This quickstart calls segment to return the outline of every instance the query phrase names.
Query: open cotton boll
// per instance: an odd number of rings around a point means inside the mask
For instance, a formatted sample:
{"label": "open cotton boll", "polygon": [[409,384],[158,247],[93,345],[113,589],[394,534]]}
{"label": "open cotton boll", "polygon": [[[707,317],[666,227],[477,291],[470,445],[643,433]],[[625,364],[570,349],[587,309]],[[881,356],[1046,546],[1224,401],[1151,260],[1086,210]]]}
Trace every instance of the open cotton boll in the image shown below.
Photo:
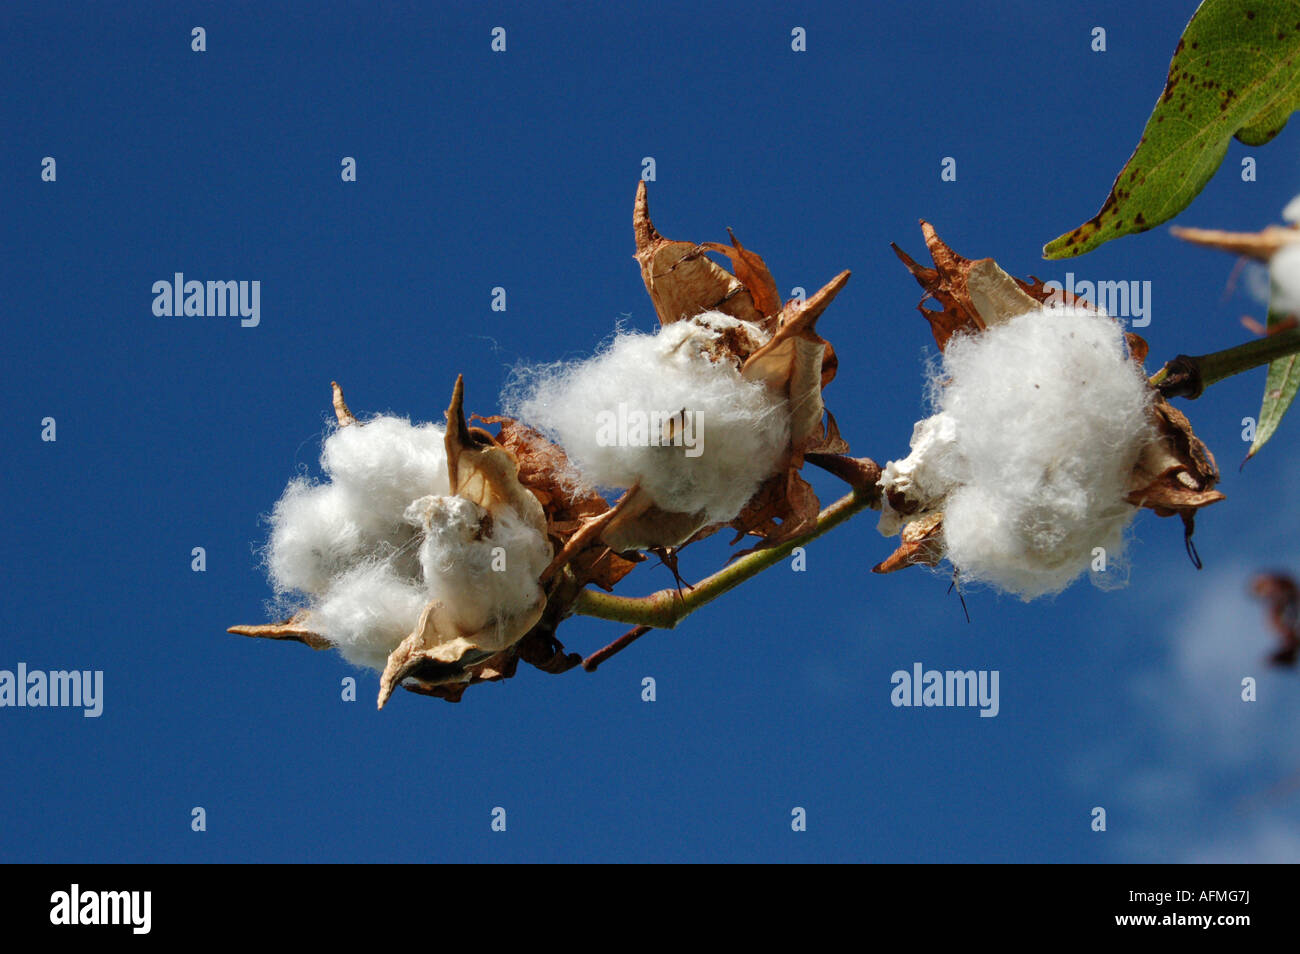
{"label": "open cotton boll", "polygon": [[761,329],[720,313],[709,313],[661,327],[655,334],[619,333],[605,349],[589,359],[518,371],[502,400],[507,412],[559,442],[588,485],[601,488],[628,488],[638,484],[663,511],[704,515],[707,522],[732,520],[776,467],[789,442],[790,414],[787,400],[762,384],[742,379],[736,360],[724,348],[724,336],[749,343],[767,340]]}
{"label": "open cotton boll", "polygon": [[1115,563],[1122,551],[1124,531],[1137,509],[1125,501],[1132,470],[1144,445],[1155,436],[1148,417],[1151,391],[1125,352],[1122,328],[1113,320],[1084,308],[1043,308],[974,334],[954,336],[947,344],[940,376],[934,383],[940,413],[917,428],[912,457],[890,468],[920,488],[919,495],[942,510],[945,553],[966,580],[987,582],[1028,599],[1060,591],[1090,566],[1095,547],[1106,547],[1108,563]]}
{"label": "open cotton boll", "polygon": [[[890,461],[882,473],[881,483],[917,505],[917,512],[926,512],[937,508],[951,488],[952,472],[959,468],[947,459],[956,452],[955,421],[947,414],[939,414],[915,423],[911,442],[911,453],[903,461]],[[886,499],[883,503],[879,527],[881,533],[887,536],[898,535],[907,518],[893,509]]]}
{"label": "open cotton boll", "polygon": [[303,594],[312,630],[337,647],[349,662],[383,670],[391,653],[416,629],[427,603],[442,601],[459,637],[472,638],[478,648],[505,648],[508,623],[537,610],[546,598],[538,580],[551,558],[551,546],[544,533],[504,505],[489,512],[470,500],[450,495],[443,429],[381,416],[366,423],[343,425],[326,436],[321,459],[328,481],[316,484],[302,477],[291,481],[273,511],[265,561],[278,595]]}

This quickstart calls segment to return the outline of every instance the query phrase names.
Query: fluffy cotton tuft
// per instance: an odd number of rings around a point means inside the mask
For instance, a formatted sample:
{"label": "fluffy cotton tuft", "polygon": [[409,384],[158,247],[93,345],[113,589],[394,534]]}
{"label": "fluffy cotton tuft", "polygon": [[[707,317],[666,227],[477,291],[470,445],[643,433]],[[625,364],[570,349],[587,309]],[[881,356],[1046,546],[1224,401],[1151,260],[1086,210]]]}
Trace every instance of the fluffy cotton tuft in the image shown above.
{"label": "fluffy cotton tuft", "polygon": [[316,484],[302,477],[291,481],[270,516],[271,534],[264,556],[270,578],[281,602],[309,609],[311,628],[334,644],[351,663],[382,670],[391,651],[415,629],[425,605],[434,598],[444,602],[466,634],[478,632],[496,613],[512,614],[534,605],[542,594],[537,580],[551,557],[547,539],[506,508],[495,519],[475,503],[450,495],[443,429],[431,424],[416,425],[396,417],[377,417],[367,422],[333,429],[324,442],[320,463],[330,482]]}
{"label": "fluffy cotton tuft", "polygon": [[419,582],[397,572],[390,561],[376,559],[343,571],[311,605],[311,624],[313,629],[330,640],[350,663],[383,671],[389,655],[415,627],[428,598]]}
{"label": "fluffy cotton tuft", "polygon": [[[663,511],[705,515],[706,522],[725,522],[735,517],[767,476],[773,473],[789,442],[790,414],[787,400],[764,385],[742,379],[735,361],[722,352],[721,341],[726,334],[755,347],[767,340],[761,329],[722,313],[712,312],[662,327],[655,334],[619,333],[605,349],[589,359],[519,370],[502,399],[506,412],[548,435],[562,446],[587,486],[608,489],[629,488],[638,483]],[[686,410],[688,424],[663,425],[663,419]],[[637,430],[642,414],[649,425]]]}
{"label": "fluffy cotton tuft", "polygon": [[537,582],[553,556],[548,540],[507,508],[490,520],[488,533],[483,533],[484,512],[475,504],[462,498],[430,496],[415,502],[407,509],[407,519],[424,530],[417,556],[429,596],[452,608],[457,625],[465,632],[481,632],[494,618],[500,621],[502,608],[515,613],[535,604],[542,592]]}
{"label": "fluffy cotton tuft", "polygon": [[[331,482],[317,485],[301,477],[291,482],[271,515],[271,537],[266,553],[267,566],[278,597],[290,593],[318,594],[345,569],[382,549],[392,552],[402,551],[415,535],[403,516],[408,503],[427,494],[449,494],[443,429],[432,424],[416,425],[397,417],[377,417],[362,426],[351,425],[334,429],[324,441],[320,464]],[[403,571],[409,573],[414,563],[409,557]]]}
{"label": "fluffy cotton tuft", "polygon": [[[1133,466],[1154,432],[1148,417],[1151,394],[1136,365],[1126,357],[1122,329],[1116,321],[1083,308],[1043,308],[973,335],[957,335],[949,341],[933,386],[939,413],[917,426],[909,459],[888,465],[883,482],[942,512],[945,553],[965,580],[987,582],[1028,599],[1062,590],[1091,565],[1094,547],[1105,547],[1109,569],[1121,557],[1125,529],[1138,509],[1124,501]],[[901,518],[886,507],[881,531],[895,531]]]}

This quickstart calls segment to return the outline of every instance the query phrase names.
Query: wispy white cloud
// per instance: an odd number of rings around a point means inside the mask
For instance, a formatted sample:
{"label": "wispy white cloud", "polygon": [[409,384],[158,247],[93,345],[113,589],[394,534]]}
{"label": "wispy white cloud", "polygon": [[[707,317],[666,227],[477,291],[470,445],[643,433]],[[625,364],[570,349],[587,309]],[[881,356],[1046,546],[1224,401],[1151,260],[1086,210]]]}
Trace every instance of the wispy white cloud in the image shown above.
{"label": "wispy white cloud", "polygon": [[[1271,669],[1264,660],[1273,643],[1261,606],[1248,595],[1247,586],[1261,565],[1239,553],[1230,559],[1219,553],[1216,568],[1164,588],[1168,611],[1163,629],[1153,634],[1165,643],[1165,666],[1134,676],[1131,685],[1135,706],[1135,732],[1106,755],[1119,812],[1111,811],[1119,856],[1126,860],[1273,862],[1300,860],[1300,679],[1295,672]],[[1257,702],[1242,700],[1242,679],[1256,679]]]}

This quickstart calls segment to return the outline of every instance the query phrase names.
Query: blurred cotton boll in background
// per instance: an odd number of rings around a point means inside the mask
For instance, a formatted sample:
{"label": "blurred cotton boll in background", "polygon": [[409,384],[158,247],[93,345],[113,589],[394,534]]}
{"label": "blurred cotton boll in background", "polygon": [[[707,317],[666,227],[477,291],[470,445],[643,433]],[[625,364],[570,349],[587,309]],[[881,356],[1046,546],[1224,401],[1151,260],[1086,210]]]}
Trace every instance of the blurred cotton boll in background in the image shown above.
{"label": "blurred cotton boll in background", "polygon": [[1269,268],[1272,296],[1270,303],[1270,310],[1280,315],[1300,315],[1300,241],[1282,246],[1270,259]]}

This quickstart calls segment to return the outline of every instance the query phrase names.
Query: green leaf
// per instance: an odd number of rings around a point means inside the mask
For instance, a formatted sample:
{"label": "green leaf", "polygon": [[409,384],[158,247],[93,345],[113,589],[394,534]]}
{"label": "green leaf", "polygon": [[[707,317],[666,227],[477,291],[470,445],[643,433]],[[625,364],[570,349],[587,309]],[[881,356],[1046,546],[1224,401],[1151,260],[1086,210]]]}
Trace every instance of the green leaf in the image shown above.
{"label": "green leaf", "polygon": [[1148,121],[1134,153],[1119,174],[1101,210],[1085,224],[1047,244],[1042,252],[1049,260],[1080,255],[1111,239],[1147,230],[1173,217],[1191,202],[1218,169],[1234,136],[1248,146],[1262,145],[1273,139],[1300,105],[1300,0],[1203,0],[1184,32],[1171,62],[1166,86]]}
{"label": "green leaf", "polygon": [[[1269,365],[1261,409],[1256,427],[1255,438],[1245,459],[1250,459],[1270,440],[1293,401],[1300,386],[1300,354],[1294,354],[1273,360]],[[1271,307],[1266,325],[1271,328],[1287,316]]]}

